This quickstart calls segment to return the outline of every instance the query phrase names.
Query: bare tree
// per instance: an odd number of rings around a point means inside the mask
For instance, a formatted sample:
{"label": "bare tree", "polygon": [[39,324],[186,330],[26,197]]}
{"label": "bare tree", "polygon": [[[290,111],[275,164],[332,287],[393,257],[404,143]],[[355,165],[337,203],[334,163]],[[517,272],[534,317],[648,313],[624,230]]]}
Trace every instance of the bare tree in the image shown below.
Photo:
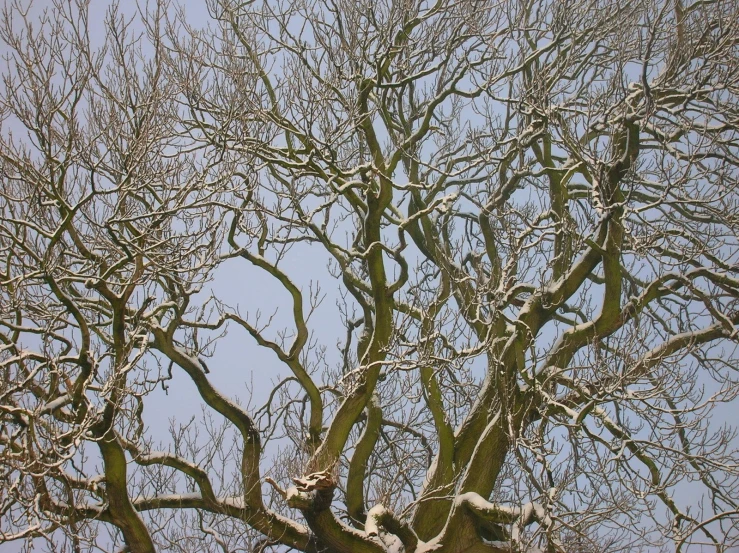
{"label": "bare tree", "polygon": [[[298,0],[208,1],[209,22],[191,22],[183,8],[164,3],[142,4],[134,14],[110,7],[100,37],[85,0],[56,0],[40,18],[7,2],[1,29],[5,60],[0,110],[0,541],[57,551],[300,551],[337,553],[687,550],[705,543],[719,553],[739,544],[739,457],[733,413],[739,393],[739,5],[733,0],[482,0],[390,1]],[[243,402],[213,383],[230,365],[213,350],[234,336],[246,351],[264,347],[274,358],[276,381],[272,391]],[[144,421],[168,385],[184,379],[194,385],[205,409],[201,421],[172,421],[169,443],[155,444]],[[260,299],[285,312],[267,320],[218,280],[248,268],[267,277],[280,292]],[[342,329],[337,344],[322,343],[318,328]],[[307,282],[304,268],[326,265],[322,281]]]}

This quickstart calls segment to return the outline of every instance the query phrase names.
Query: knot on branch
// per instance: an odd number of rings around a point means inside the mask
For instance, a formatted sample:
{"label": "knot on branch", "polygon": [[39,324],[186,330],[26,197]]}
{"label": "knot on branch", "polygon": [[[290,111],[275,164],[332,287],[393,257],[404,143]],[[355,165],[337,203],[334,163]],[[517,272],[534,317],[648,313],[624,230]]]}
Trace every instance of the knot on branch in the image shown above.
{"label": "knot on branch", "polygon": [[295,484],[297,489],[302,492],[318,491],[330,489],[332,490],[337,486],[329,469],[309,474],[302,478],[294,478],[292,479]]}
{"label": "knot on branch", "polygon": [[295,485],[286,491],[285,498],[290,507],[305,510],[319,511],[329,507],[333,498],[333,493],[336,487],[336,482],[330,470],[324,470],[317,472],[311,473],[303,477],[296,477],[292,479]]}

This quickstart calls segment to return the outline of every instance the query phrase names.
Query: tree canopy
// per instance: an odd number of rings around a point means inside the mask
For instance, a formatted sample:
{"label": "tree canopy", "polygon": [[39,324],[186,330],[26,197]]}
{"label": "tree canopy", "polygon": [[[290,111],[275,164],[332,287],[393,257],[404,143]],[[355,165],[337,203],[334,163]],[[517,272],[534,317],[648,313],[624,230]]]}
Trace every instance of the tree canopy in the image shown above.
{"label": "tree canopy", "polygon": [[[55,0],[42,12],[6,1],[0,31],[3,50],[0,134],[0,542],[14,542],[27,551],[304,551],[314,553],[441,553],[687,551],[706,543],[719,553],[739,544],[739,458],[734,411],[739,405],[739,5],[735,0],[207,0],[207,21],[165,0],[95,12],[86,0]],[[173,420],[168,441],[155,440],[146,421],[168,418],[160,403],[167,385],[187,381],[204,406],[200,420]],[[275,377],[271,392],[250,394],[215,384],[220,374],[247,381],[251,370],[263,384]],[[271,283],[272,294],[244,275],[238,290],[222,285],[226,276],[258,274]],[[237,339],[239,359],[219,357],[218,345]],[[255,350],[269,352],[269,364],[254,366]],[[332,343],[323,329],[340,330]]]}

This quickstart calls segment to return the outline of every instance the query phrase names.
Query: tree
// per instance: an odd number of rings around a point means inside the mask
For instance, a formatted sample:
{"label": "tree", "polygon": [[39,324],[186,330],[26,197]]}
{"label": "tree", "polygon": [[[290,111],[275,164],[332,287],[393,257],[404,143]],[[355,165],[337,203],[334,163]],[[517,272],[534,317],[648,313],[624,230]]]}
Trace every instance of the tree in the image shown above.
{"label": "tree", "polygon": [[[40,17],[7,3],[1,31],[6,61],[0,98],[0,460],[0,540],[59,551],[241,551],[380,552],[625,551],[710,544],[718,553],[739,543],[739,460],[732,408],[736,408],[739,327],[739,5],[733,0],[663,0],[209,1],[207,25],[164,1],[141,6],[135,14],[111,6],[104,18],[105,37],[97,36],[88,1],[57,0]],[[268,350],[277,380],[271,392],[245,402],[213,383],[235,362],[213,354],[218,344],[235,337],[246,351]],[[205,406],[201,422],[174,421],[169,442],[156,445],[145,424],[168,384],[188,381]],[[281,291],[263,299],[282,311],[267,320],[248,305],[260,289],[238,296],[219,284],[224,275],[245,273],[261,272]],[[315,332],[319,327],[343,328],[338,353]],[[307,283],[304,266],[327,265],[323,281]]]}

